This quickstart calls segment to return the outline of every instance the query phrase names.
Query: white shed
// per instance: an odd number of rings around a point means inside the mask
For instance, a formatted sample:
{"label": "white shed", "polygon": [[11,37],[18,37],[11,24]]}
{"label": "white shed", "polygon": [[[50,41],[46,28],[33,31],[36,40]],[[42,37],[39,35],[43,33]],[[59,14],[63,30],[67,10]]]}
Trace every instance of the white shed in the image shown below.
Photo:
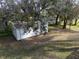
{"label": "white shed", "polygon": [[[40,34],[46,32],[44,31],[42,31],[41,26],[41,22],[39,21],[36,22],[37,26],[37,29],[35,31],[34,28],[30,27],[28,29],[26,28],[24,23],[14,23],[12,28],[14,29],[12,29],[14,37],[18,40],[26,39],[33,36],[40,35]],[[48,31],[48,23],[47,23],[44,25],[46,30],[47,33]],[[26,26],[27,26],[27,25],[26,24]]]}

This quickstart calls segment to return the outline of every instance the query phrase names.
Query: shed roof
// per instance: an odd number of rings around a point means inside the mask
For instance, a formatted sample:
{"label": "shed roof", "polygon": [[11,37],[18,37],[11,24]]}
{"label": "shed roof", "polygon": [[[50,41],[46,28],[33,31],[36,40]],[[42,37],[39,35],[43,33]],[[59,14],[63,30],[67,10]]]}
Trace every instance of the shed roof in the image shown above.
{"label": "shed roof", "polygon": [[27,22],[22,21],[24,22],[18,21],[14,23],[14,27],[19,28],[23,28],[27,26]]}

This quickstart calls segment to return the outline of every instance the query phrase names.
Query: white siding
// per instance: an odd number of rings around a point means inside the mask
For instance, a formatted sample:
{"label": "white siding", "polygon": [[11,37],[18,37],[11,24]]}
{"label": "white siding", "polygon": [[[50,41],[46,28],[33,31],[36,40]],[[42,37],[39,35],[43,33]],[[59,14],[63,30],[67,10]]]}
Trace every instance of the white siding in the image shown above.
{"label": "white siding", "polygon": [[[28,31],[24,32],[24,28],[17,28],[13,26],[13,33],[14,37],[18,40],[27,39],[28,37],[37,36],[35,35],[40,35],[41,31],[40,26],[41,25],[39,21],[38,25],[38,29],[35,31],[34,32],[32,27],[30,27]],[[46,32],[48,32],[48,23],[47,23],[44,25],[46,29]],[[45,32],[45,31],[44,30],[44,32]]]}

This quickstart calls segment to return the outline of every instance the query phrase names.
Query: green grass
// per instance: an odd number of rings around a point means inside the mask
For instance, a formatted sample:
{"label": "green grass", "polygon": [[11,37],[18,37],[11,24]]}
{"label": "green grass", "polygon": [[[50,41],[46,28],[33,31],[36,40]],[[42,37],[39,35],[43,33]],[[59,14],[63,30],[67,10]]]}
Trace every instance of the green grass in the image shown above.
{"label": "green grass", "polygon": [[0,31],[0,37],[5,37],[13,35],[12,34],[12,32],[10,31]]}
{"label": "green grass", "polygon": [[[27,51],[28,50],[22,49],[18,49],[6,48],[0,48],[0,59],[24,59],[22,58],[26,59],[28,56],[29,58],[28,54],[29,55]],[[25,56],[26,58],[24,58]]]}
{"label": "green grass", "polygon": [[45,50],[44,47],[40,47],[32,50],[29,50],[21,48],[19,49],[5,48],[0,48],[0,59],[43,59],[41,58],[45,59],[49,59],[49,56],[52,56],[53,58],[53,56],[59,59],[64,59],[73,52],[71,51],[67,51],[63,52],[54,50],[50,51],[51,50]]}
{"label": "green grass", "polygon": [[[31,49],[28,49],[27,48],[25,49],[25,48],[17,48],[16,50],[15,47],[12,47],[10,48],[10,47],[2,47],[2,48],[0,47],[0,59],[42,59],[43,58],[43,59],[46,59],[46,58],[49,59],[48,56],[53,56],[59,58],[59,59],[66,59],[68,55],[69,56],[72,53],[73,50],[71,49],[70,51],[69,49],[65,49],[65,47],[67,47],[67,45],[65,43],[62,43],[62,45],[61,45],[61,43],[52,43],[52,44],[47,44],[47,45],[37,46],[37,45],[33,46]],[[58,46],[58,44],[60,45],[60,48],[57,47]],[[64,47],[61,46],[64,45]],[[70,46],[70,47],[73,45]],[[73,43],[72,43],[73,44]],[[74,46],[74,45],[73,46]],[[61,47],[62,47],[62,48]]]}
{"label": "green grass", "polygon": [[72,52],[71,51],[61,52],[55,51],[51,51],[53,52],[49,52],[49,54],[55,55],[59,57],[61,59],[66,59],[68,55],[69,56]]}
{"label": "green grass", "polygon": [[[31,48],[32,49],[23,48],[23,46],[21,46],[21,48],[10,47],[6,47],[5,48],[4,43],[2,47],[0,46],[0,59],[49,59],[49,56],[52,56],[53,58],[53,56],[58,58],[61,59],[66,59],[68,55],[69,56],[74,50],[75,48],[76,50],[76,45],[78,48],[79,44],[79,40],[75,40],[75,39],[79,39],[79,38],[73,38],[74,39],[72,40],[64,40],[62,41],[58,40],[60,41],[55,41],[45,45],[39,46],[36,45]],[[0,32],[0,36],[2,36],[2,37],[11,35],[11,32],[5,31],[7,32]],[[75,28],[76,30],[78,27],[79,26],[74,27],[76,26],[72,26],[71,30]],[[54,27],[49,26],[50,31],[51,30],[56,28]],[[73,39],[71,38],[69,38],[69,39]],[[1,45],[1,42],[0,44]]]}

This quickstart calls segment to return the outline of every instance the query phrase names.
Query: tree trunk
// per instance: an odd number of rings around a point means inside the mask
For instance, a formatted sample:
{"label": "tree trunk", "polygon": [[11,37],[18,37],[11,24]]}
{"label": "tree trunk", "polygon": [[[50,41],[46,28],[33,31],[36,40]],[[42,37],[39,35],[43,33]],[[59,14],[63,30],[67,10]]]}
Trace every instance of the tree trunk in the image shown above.
{"label": "tree trunk", "polygon": [[2,23],[4,29],[5,31],[8,25],[7,19],[4,17],[3,16]]}
{"label": "tree trunk", "polygon": [[67,19],[64,20],[63,29],[66,29],[67,21]]}
{"label": "tree trunk", "polygon": [[58,22],[59,14],[57,14],[55,25],[58,25]]}
{"label": "tree trunk", "polygon": [[75,19],[75,21],[74,25],[77,25],[77,20],[79,19]]}

